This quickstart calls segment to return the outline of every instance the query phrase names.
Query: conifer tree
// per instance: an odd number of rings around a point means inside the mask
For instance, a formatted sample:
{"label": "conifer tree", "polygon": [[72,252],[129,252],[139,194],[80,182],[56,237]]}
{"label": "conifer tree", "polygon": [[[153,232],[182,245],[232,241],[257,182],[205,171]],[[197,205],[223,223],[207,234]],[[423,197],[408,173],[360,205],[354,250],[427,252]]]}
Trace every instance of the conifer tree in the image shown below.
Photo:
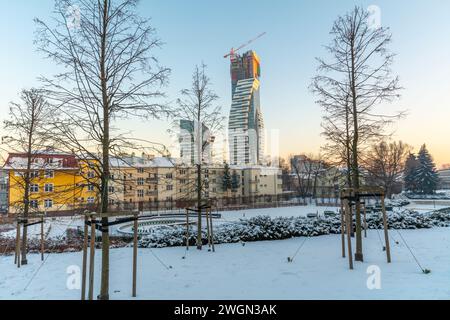
{"label": "conifer tree", "polygon": [[228,164],[229,163],[225,163],[223,179],[222,177],[222,183],[223,191],[227,192],[227,191],[232,189],[232,178],[230,172],[230,168]]}
{"label": "conifer tree", "polygon": [[418,165],[415,171],[414,178],[415,183],[417,187],[418,192],[425,195],[434,194],[436,190],[438,185],[439,179],[437,171],[436,166],[432,158],[425,145],[423,145],[420,150],[418,156]]}
{"label": "conifer tree", "polygon": [[404,187],[405,191],[414,193],[417,191],[417,187],[415,183],[415,177],[416,171],[418,164],[417,158],[416,158],[415,154],[410,153],[407,159],[405,164],[404,177]]}

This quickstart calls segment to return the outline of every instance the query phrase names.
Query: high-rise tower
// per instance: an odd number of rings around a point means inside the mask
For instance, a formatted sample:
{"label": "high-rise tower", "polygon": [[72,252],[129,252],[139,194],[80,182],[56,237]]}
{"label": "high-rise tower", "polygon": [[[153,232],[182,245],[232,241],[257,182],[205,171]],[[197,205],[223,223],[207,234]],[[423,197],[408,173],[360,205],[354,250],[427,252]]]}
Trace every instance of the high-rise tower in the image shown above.
{"label": "high-rise tower", "polygon": [[232,96],[232,103],[229,120],[229,141],[230,163],[234,165],[258,165],[262,163],[264,156],[264,124],[260,104],[260,77],[261,73],[260,64],[260,60],[254,51],[249,51],[241,55],[234,55],[231,60]]}

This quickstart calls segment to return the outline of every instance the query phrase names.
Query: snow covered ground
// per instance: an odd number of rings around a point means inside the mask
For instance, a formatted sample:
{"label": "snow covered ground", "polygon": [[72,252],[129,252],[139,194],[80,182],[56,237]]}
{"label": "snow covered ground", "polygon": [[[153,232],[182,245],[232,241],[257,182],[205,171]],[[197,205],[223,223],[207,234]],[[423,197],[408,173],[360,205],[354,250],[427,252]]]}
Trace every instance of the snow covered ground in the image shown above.
{"label": "snow covered ground", "polygon": [[[47,219],[44,225],[44,232],[47,239],[57,239],[65,236],[68,228],[76,229],[78,225],[79,226],[83,226],[83,222],[81,219],[74,217],[75,218],[63,217],[53,218],[55,219],[49,218]],[[39,224],[28,227],[28,235],[29,239],[40,239],[41,226]],[[11,230],[4,232],[0,232],[0,236],[7,238],[15,238],[16,234],[16,230],[14,226],[12,226]]]}
{"label": "snow covered ground", "polygon": [[[215,253],[191,249],[184,260],[185,248],[139,249],[138,266],[138,299],[177,299],[317,299],[450,299],[450,228],[428,230],[401,231],[403,235],[424,268],[432,270],[431,274],[426,275],[422,273],[396,231],[391,231],[393,264],[388,265],[376,230],[369,230],[369,238],[364,242],[365,263],[356,263],[353,271],[348,270],[348,261],[341,257],[340,236],[326,236],[308,239],[292,263],[287,262],[287,256],[293,256],[305,239],[301,238],[287,240],[240,244],[218,245]],[[81,265],[81,253],[50,254],[43,265],[37,255],[30,255],[30,264],[18,270],[13,264],[13,257],[0,257],[0,299],[80,299],[80,290],[68,290],[67,283],[68,277],[67,268]],[[131,248],[111,250],[111,299],[131,299]],[[366,285],[368,277],[367,268],[372,265],[380,266],[381,273],[381,290],[369,290]],[[100,251],[96,252],[96,264],[95,287],[98,294],[100,270]]]}

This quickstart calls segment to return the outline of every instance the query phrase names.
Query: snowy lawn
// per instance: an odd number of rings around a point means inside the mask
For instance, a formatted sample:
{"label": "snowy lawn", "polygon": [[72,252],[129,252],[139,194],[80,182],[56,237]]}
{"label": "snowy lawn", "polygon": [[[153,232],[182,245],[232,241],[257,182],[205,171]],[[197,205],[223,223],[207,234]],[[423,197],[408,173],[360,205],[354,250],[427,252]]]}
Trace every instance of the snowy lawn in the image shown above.
{"label": "snowy lawn", "polygon": [[[205,251],[199,252],[192,247],[184,260],[185,248],[139,249],[138,266],[138,299],[156,300],[161,299],[306,299],[450,299],[450,228],[439,229],[402,231],[403,235],[424,268],[431,269],[433,273],[426,275],[422,273],[396,231],[391,232],[393,264],[387,265],[376,230],[369,230],[369,238],[364,242],[365,263],[356,263],[353,271],[348,270],[348,260],[341,258],[341,244],[339,236],[326,236],[308,239],[292,264],[287,262],[287,256],[293,256],[305,238],[299,238],[282,241],[274,241],[239,244],[217,245],[215,253]],[[67,267],[81,264],[82,253],[50,254],[42,266],[38,255],[30,255],[30,264],[18,270],[13,264],[14,257],[0,257],[0,299],[80,299],[80,291],[67,289]],[[131,299],[131,248],[111,250],[111,274],[110,289],[111,299]],[[371,264],[381,267],[381,290],[369,290],[366,285],[368,277],[366,270]],[[95,287],[98,294],[100,270],[100,251],[97,251]]]}

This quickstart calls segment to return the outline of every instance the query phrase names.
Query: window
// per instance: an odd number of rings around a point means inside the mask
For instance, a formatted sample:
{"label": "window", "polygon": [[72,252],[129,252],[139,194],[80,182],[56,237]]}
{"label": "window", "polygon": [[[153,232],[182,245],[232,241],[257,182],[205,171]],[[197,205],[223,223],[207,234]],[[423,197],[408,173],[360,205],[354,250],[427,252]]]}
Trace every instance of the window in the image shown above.
{"label": "window", "polygon": [[46,170],[45,173],[45,178],[54,178],[54,171],[52,170]]}
{"label": "window", "polygon": [[95,186],[92,184],[88,184],[88,188],[87,186],[89,192],[93,192],[95,190]]}
{"label": "window", "polygon": [[138,173],[143,174],[144,172],[144,168],[139,168],[138,171]]}
{"label": "window", "polygon": [[168,191],[172,191],[173,189],[173,185],[167,185],[166,190]]}
{"label": "window", "polygon": [[53,206],[53,200],[47,199],[48,200],[44,200],[44,206],[46,209],[54,207]]}
{"label": "window", "polygon": [[37,209],[39,205],[39,204],[38,200],[31,200],[30,203],[30,208],[35,209]]}
{"label": "window", "polygon": [[34,172],[30,172],[30,178],[34,179],[32,178],[38,178],[39,176],[39,171],[32,171]]}
{"label": "window", "polygon": [[38,193],[39,191],[39,185],[35,184],[31,184],[30,187],[30,192],[33,193]]}
{"label": "window", "polygon": [[95,172],[91,171],[89,171],[88,174],[88,178],[90,179],[95,178]]}
{"label": "window", "polygon": [[52,184],[45,184],[44,191],[47,192],[53,192],[54,190],[54,185]]}
{"label": "window", "polygon": [[138,178],[137,180],[137,184],[140,186],[144,185],[144,178]]}
{"label": "window", "polygon": [[115,191],[115,187],[114,186],[110,186],[108,187],[109,193],[114,193]]}
{"label": "window", "polygon": [[95,197],[88,197],[87,199],[87,203],[90,204],[94,204],[95,202]]}
{"label": "window", "polygon": [[144,190],[139,190],[138,189],[137,194],[139,198],[143,198],[144,196]]}
{"label": "window", "polygon": [[166,173],[166,178],[168,179],[172,179],[173,177],[172,173],[168,173],[167,175]]}

